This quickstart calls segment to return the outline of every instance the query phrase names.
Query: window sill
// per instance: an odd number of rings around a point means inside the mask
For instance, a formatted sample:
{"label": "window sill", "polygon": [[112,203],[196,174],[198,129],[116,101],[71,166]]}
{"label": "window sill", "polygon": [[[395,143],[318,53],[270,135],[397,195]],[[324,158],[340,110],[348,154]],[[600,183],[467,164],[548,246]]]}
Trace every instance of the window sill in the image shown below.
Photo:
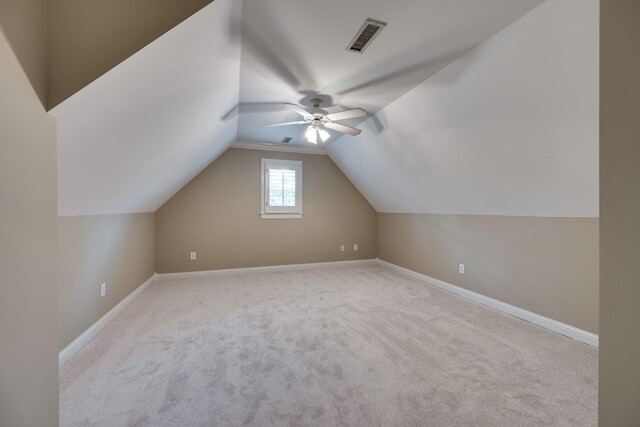
{"label": "window sill", "polygon": [[261,219],[302,219],[303,215],[304,214],[298,213],[260,213]]}

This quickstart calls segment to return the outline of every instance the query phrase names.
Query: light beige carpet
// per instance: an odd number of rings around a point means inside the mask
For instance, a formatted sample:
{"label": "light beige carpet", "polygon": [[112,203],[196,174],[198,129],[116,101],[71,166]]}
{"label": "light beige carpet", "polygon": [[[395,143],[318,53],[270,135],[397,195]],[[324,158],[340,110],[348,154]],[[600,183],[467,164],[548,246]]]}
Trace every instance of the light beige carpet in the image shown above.
{"label": "light beige carpet", "polygon": [[150,287],[61,370],[60,403],[62,426],[304,426],[543,426],[596,426],[597,416],[597,350],[588,346],[457,297],[384,268],[371,266],[324,268],[278,273],[259,273],[157,282]]}

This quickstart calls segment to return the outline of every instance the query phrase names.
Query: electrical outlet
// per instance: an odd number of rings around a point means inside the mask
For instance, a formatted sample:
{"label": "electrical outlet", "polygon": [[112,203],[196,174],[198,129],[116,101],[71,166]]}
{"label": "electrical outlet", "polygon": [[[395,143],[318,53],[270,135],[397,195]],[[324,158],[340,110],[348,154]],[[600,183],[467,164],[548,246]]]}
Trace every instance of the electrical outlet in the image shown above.
{"label": "electrical outlet", "polygon": [[101,286],[101,297],[104,297],[106,294],[106,283],[102,283]]}
{"label": "electrical outlet", "polygon": [[354,244],[353,246],[353,250],[356,251],[358,251],[358,244]]}
{"label": "electrical outlet", "polygon": [[340,246],[340,251],[343,252],[345,251],[345,246],[343,245]]}
{"label": "electrical outlet", "polygon": [[464,264],[459,264],[459,272],[460,274],[464,274],[465,272],[465,268]]}
{"label": "electrical outlet", "polygon": [[196,252],[191,252],[190,255],[190,260],[195,260],[197,259],[197,255]]}

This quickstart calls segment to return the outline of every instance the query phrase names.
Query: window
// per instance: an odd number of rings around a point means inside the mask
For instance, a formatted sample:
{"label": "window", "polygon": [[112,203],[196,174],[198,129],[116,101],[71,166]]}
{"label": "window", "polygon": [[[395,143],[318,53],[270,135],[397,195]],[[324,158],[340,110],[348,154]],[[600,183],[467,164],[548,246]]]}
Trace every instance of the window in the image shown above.
{"label": "window", "polygon": [[262,218],[298,219],[302,218],[301,193],[302,188],[301,184],[302,176],[302,162],[298,161],[267,159],[262,159],[262,180],[261,213]]}

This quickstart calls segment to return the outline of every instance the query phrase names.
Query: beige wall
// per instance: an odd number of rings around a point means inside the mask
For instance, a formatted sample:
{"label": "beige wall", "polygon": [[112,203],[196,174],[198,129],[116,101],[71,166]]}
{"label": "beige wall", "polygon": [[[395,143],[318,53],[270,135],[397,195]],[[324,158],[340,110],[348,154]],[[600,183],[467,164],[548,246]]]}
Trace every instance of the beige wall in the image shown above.
{"label": "beige wall", "polygon": [[[378,218],[378,254],[381,259],[424,274],[594,333],[598,333],[598,219],[419,214],[395,214],[379,213]],[[465,274],[458,273],[459,264],[465,264]]]}
{"label": "beige wall", "polygon": [[[0,426],[15,427],[49,427],[58,425],[57,295],[56,278],[56,131],[54,119],[46,113],[28,78],[10,47],[4,33],[0,30]],[[45,54],[37,40],[31,47],[35,51],[24,53],[27,57]],[[24,25],[39,25],[41,10],[37,10],[33,21],[20,19]],[[3,16],[3,20],[11,20],[11,16]]]}
{"label": "beige wall", "polygon": [[49,57],[48,83],[49,87],[49,110],[97,78],[211,2],[211,0],[48,0],[48,35]]}
{"label": "beige wall", "polygon": [[[58,348],[61,350],[154,274],[155,213],[140,214],[106,215],[63,217],[58,217],[58,280],[60,313],[59,320],[60,328]],[[100,283],[107,283],[107,292],[105,297],[100,297]]]}
{"label": "beige wall", "polygon": [[5,35],[24,71],[40,100],[42,105],[46,106],[47,84],[46,49],[46,0],[0,0],[0,23]]}
{"label": "beige wall", "polygon": [[600,343],[599,424],[604,427],[640,426],[640,130],[640,0],[602,0],[601,5],[600,130],[600,209],[601,261],[600,296],[601,334]]}
{"label": "beige wall", "polygon": [[[156,269],[161,273],[289,264],[371,258],[376,258],[376,212],[327,156],[251,150],[230,148],[156,212]],[[302,160],[303,206],[304,218],[300,220],[260,219],[260,171],[262,158]],[[190,262],[189,254],[192,250],[198,253],[198,259]],[[359,252],[353,252],[353,243],[359,243]],[[345,253],[339,250],[341,243],[347,247]]]}

